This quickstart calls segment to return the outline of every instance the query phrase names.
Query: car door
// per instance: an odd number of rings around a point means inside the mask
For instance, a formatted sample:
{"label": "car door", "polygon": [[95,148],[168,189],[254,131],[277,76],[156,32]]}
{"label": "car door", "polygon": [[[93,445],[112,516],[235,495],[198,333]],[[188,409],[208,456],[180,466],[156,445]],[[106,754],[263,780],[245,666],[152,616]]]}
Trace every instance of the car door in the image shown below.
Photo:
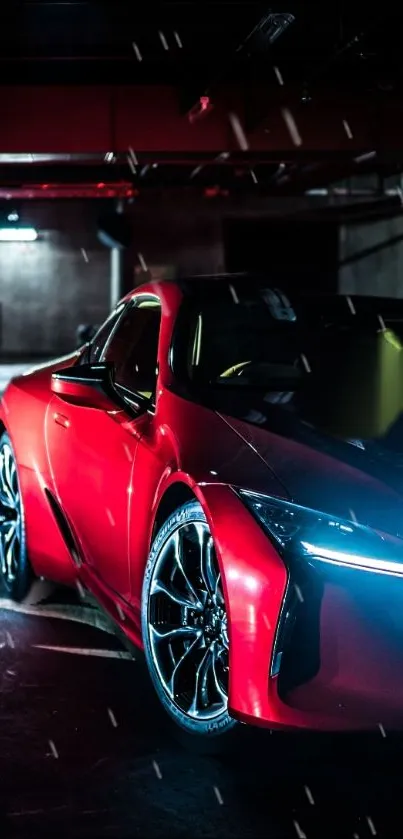
{"label": "car door", "polygon": [[159,333],[161,315],[159,301],[149,295],[138,294],[123,310],[104,332],[95,337],[87,360],[91,363],[107,362],[113,366],[113,383],[120,400],[115,413],[67,403],[57,396],[53,398],[47,413],[47,438],[49,457],[59,502],[72,527],[80,546],[85,560],[110,588],[127,600],[130,596],[130,575],[128,551],[128,526],[131,502],[131,482],[134,459],[144,419],[155,391]]}

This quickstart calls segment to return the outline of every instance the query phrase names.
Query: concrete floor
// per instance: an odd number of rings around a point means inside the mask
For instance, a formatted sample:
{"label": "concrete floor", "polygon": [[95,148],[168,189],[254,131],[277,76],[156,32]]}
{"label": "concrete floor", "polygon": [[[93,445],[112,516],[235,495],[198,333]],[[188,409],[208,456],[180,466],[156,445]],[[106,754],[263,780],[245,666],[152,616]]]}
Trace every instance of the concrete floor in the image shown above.
{"label": "concrete floor", "polygon": [[400,836],[402,771],[400,740],[376,731],[373,736],[355,739],[302,737],[243,729],[245,740],[241,752],[226,758],[204,756],[186,749],[174,739],[169,722],[155,700],[140,652],[132,660],[102,615],[73,592],[38,584],[28,603],[19,608],[0,598],[0,837],[74,837],[78,839],[146,837],[257,839],[372,837]]}

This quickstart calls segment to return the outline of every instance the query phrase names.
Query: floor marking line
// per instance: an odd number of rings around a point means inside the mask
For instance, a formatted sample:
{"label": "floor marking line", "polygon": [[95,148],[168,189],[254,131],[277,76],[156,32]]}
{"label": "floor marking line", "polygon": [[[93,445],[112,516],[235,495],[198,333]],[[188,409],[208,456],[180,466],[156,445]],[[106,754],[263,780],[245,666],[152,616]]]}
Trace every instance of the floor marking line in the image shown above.
{"label": "floor marking line", "polygon": [[56,605],[52,608],[19,604],[7,599],[0,598],[0,610],[8,611],[42,618],[66,620],[85,624],[104,631],[114,635],[115,631],[110,620],[99,612],[94,608],[77,605]]}
{"label": "floor marking line", "polygon": [[83,648],[67,647],[39,644],[33,644],[33,648],[47,651],[67,653],[70,654],[106,658],[127,660],[134,661],[134,657],[128,651],[112,650],[93,648]]}

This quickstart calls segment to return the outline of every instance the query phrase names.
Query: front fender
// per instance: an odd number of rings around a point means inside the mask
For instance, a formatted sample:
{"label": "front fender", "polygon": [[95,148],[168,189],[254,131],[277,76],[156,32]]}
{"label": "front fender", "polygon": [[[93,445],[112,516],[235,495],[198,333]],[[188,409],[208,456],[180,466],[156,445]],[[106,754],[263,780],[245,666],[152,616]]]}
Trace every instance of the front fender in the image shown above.
{"label": "front fender", "polygon": [[228,617],[230,653],[229,707],[237,716],[259,719],[269,719],[273,715],[269,703],[269,672],[279,616],[287,585],[287,572],[284,564],[267,537],[232,489],[227,486],[212,484],[199,488],[199,499],[207,517],[214,542],[221,573]]}

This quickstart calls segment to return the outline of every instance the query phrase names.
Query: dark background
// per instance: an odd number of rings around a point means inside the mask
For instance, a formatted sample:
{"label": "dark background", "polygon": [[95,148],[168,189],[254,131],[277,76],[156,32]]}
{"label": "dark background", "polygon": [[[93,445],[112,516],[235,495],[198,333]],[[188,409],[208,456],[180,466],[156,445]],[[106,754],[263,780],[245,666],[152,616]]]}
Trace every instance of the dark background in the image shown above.
{"label": "dark background", "polygon": [[[316,198],[312,218],[306,217],[310,211],[309,196],[287,198],[239,196],[224,199],[161,190],[146,195],[126,208],[132,227],[132,244],[123,255],[124,292],[143,280],[143,259],[154,278],[227,271],[264,270],[278,282],[278,270],[286,271],[288,287],[319,288],[350,293],[403,295],[402,262],[403,223],[400,214],[375,220],[341,221],[331,218],[319,219]],[[80,323],[100,323],[109,313],[110,252],[97,238],[98,220],[107,201],[53,200],[9,203],[11,208],[17,205],[21,220],[37,227],[39,239],[31,243],[0,243],[0,352],[4,360],[56,354],[74,347],[76,329]]]}

